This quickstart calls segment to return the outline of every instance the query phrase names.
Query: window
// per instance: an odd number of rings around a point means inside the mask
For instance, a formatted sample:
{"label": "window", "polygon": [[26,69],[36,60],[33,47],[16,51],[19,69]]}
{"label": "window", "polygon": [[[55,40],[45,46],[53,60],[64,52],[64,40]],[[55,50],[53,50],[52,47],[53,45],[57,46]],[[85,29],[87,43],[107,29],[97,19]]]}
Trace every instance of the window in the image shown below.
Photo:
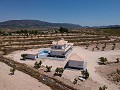
{"label": "window", "polygon": [[55,47],[56,50],[57,48],[57,46],[53,46]]}
{"label": "window", "polygon": [[61,49],[60,45],[59,47],[58,45],[58,49]]}

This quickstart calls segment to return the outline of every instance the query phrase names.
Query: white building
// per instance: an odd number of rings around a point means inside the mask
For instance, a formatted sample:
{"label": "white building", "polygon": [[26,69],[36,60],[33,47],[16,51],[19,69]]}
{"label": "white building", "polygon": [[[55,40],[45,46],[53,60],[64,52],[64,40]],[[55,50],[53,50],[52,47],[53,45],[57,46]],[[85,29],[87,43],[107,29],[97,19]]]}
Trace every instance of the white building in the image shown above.
{"label": "white building", "polygon": [[27,56],[26,57],[27,59],[31,59],[34,60],[38,58],[38,52],[30,52],[26,54]]}
{"label": "white building", "polygon": [[69,60],[67,64],[67,68],[77,69],[81,69],[86,70],[86,68],[87,62],[86,62],[82,59],[76,54],[71,54],[69,58]]}
{"label": "white building", "polygon": [[61,57],[65,57],[68,53],[68,52],[72,50],[73,43],[68,43],[68,41],[65,41],[62,37],[62,39],[58,41],[54,41],[52,42],[52,46],[49,54],[50,56]]}

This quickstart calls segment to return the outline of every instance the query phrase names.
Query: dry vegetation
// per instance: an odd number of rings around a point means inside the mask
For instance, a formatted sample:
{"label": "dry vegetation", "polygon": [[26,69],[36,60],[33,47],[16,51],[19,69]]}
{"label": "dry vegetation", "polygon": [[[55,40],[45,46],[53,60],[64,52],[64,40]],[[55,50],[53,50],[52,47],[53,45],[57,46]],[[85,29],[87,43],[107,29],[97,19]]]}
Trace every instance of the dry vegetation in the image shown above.
{"label": "dry vegetation", "polygon": [[[113,62],[109,63],[103,66],[98,67],[96,70],[96,72],[97,72],[102,76],[106,78],[114,83],[118,85],[120,85],[120,63],[116,63]],[[117,70],[118,70],[118,71],[117,72]]]}
{"label": "dry vegetation", "polygon": [[[12,51],[21,50],[25,50],[29,49],[36,48],[50,47],[53,40],[57,40],[61,38],[63,38],[68,41],[71,42],[73,42],[75,46],[85,46],[85,48],[89,50],[96,51],[101,50],[99,51],[112,50],[116,50],[120,49],[120,37],[118,36],[110,36],[110,33],[107,34],[107,32],[104,33],[104,31],[100,30],[99,31],[95,29],[81,29],[79,30],[69,30],[69,32],[61,33],[56,30],[55,31],[51,31],[36,33],[18,33],[11,31],[13,32],[9,35],[1,35],[0,38],[0,50],[4,52],[4,54],[8,54],[12,52]],[[108,79],[112,81],[117,79],[116,78],[116,77],[120,77],[119,74],[116,73],[116,70],[119,69],[120,65],[119,63],[114,63],[112,64],[108,64],[105,66],[100,66],[97,70],[101,75],[106,77]],[[113,69],[115,70],[111,70],[111,68]],[[32,76],[35,77],[35,75]],[[117,84],[119,84],[118,82]],[[71,86],[70,88],[72,88]],[[68,87],[69,89],[69,86]]]}
{"label": "dry vegetation", "polygon": [[97,31],[93,29],[82,29],[78,30],[70,30],[69,32],[65,33],[59,33],[58,31],[54,31],[38,32],[38,31],[33,33],[32,30],[29,34],[28,32],[30,31],[28,31],[21,33],[17,33],[17,31],[9,33],[11,34],[9,35],[5,35],[7,34],[0,36],[0,49],[4,50],[5,52],[7,48],[8,50],[6,51],[10,51],[13,50],[11,51],[18,49],[26,49],[33,48],[48,47],[50,46],[52,41],[55,40],[59,40],[57,39],[63,38],[68,41],[71,42],[73,42],[75,46],[91,44],[100,43],[115,43],[113,42],[117,43],[119,41],[114,41],[118,38],[112,39],[106,35],[104,35],[104,33],[100,31]]}

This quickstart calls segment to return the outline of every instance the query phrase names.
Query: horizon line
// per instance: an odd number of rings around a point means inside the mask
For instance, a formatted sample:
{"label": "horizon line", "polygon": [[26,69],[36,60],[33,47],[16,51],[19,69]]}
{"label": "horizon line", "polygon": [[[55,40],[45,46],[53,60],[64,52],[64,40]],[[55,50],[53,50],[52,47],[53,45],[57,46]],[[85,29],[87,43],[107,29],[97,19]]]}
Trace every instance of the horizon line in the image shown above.
{"label": "horizon line", "polygon": [[68,24],[72,24],[79,25],[85,27],[95,27],[108,26],[114,26],[119,25],[120,27],[120,24],[114,24],[102,25],[81,25],[77,23],[65,22],[55,22],[42,20],[36,19],[11,19],[7,20],[4,20],[0,21],[0,23],[8,21],[16,20],[20,21],[18,20],[33,20],[45,22],[52,23],[59,23]]}

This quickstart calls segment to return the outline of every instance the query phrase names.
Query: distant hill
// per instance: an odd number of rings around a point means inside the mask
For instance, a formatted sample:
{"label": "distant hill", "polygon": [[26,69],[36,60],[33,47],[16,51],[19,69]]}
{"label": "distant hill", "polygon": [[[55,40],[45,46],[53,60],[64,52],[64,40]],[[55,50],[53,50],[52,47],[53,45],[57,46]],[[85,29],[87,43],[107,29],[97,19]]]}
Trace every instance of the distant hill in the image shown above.
{"label": "distant hill", "polygon": [[120,28],[120,25],[111,25],[107,26],[95,26],[95,28],[105,28],[108,29],[106,28],[110,29],[108,28],[113,29],[111,28],[115,29],[116,29]]}
{"label": "distant hill", "polygon": [[58,27],[71,28],[81,28],[82,26],[76,24],[64,23],[52,23],[43,21],[35,20],[8,20],[10,21],[0,22],[0,27],[3,28],[38,28],[51,27]]}

